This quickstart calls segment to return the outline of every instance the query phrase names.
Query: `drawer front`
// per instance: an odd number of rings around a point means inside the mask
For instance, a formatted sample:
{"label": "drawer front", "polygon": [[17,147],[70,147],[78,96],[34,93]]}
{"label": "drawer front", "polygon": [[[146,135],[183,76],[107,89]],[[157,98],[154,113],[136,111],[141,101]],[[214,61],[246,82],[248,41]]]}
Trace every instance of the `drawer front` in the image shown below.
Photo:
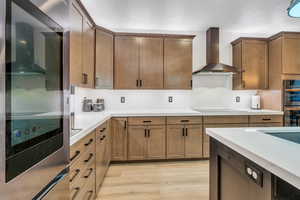
{"label": "drawer front", "polygon": [[101,137],[106,134],[108,128],[108,124],[109,123],[105,122],[103,124],[99,126],[96,130],[96,138],[97,138]]}
{"label": "drawer front", "polygon": [[73,163],[82,155],[92,146],[95,145],[95,131],[94,131],[88,135],[70,147],[70,160],[71,164]]}
{"label": "drawer front", "polygon": [[283,116],[281,115],[263,115],[259,116],[250,116],[249,119],[250,123],[282,123],[283,121]]}
{"label": "drawer front", "polygon": [[167,117],[167,124],[171,125],[175,124],[173,125],[180,124],[202,124],[202,119],[204,118],[200,117]]}
{"label": "drawer front", "polygon": [[228,124],[239,123],[248,123],[248,116],[205,116],[203,119],[204,123],[207,124],[225,124],[230,123]]}
{"label": "drawer front", "polygon": [[248,127],[282,127],[283,125],[283,123],[253,123],[248,125],[250,126]]}
{"label": "drawer front", "polygon": [[165,117],[131,117],[127,119],[129,120],[128,121],[129,125],[164,125],[165,123]]}
{"label": "drawer front", "polygon": [[84,169],[92,163],[95,162],[95,148],[89,148],[88,151],[87,151],[77,159],[77,161],[72,164],[70,168],[73,169]]}
{"label": "drawer front", "polygon": [[71,200],[93,200],[95,197],[95,174],[93,171],[90,176],[85,181],[83,185],[84,186],[79,187],[75,187],[71,188]]}

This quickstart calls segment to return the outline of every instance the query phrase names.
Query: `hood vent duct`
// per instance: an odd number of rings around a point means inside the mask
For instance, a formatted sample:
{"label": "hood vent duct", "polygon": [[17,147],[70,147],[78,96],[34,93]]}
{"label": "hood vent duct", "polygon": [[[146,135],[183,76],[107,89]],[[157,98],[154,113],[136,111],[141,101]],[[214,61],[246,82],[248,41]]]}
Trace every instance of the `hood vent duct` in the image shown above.
{"label": "hood vent duct", "polygon": [[206,49],[207,65],[203,67],[203,68],[197,71],[193,72],[193,74],[195,74],[201,72],[237,72],[236,68],[232,66],[227,65],[219,62],[219,28],[217,27],[211,27],[213,28],[209,28],[206,33]]}

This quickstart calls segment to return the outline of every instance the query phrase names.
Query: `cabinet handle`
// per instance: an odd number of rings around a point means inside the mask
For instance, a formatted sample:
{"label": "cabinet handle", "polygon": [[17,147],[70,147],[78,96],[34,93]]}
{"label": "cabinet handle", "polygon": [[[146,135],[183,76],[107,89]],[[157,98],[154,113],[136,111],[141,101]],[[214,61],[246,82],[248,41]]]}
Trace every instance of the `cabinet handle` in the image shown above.
{"label": "cabinet handle", "polygon": [[136,80],[136,87],[139,87],[139,80]]}
{"label": "cabinet handle", "polygon": [[90,139],[88,143],[84,144],[86,147],[93,143],[94,140],[92,139]]}
{"label": "cabinet handle", "polygon": [[80,151],[76,151],[74,156],[70,158],[71,163],[76,157],[78,157],[80,155]]}
{"label": "cabinet handle", "polygon": [[271,118],[264,118],[261,120],[266,121],[271,121]]}
{"label": "cabinet handle", "polygon": [[124,129],[127,129],[127,121],[124,121]]}
{"label": "cabinet handle", "polygon": [[90,153],[88,159],[84,160],[85,163],[88,163],[93,157],[93,153]]}
{"label": "cabinet handle", "polygon": [[147,137],[147,129],[144,129],[144,137]]}
{"label": "cabinet handle", "polygon": [[245,84],[246,85],[244,80],[242,80],[242,88],[245,88]]}
{"label": "cabinet handle", "polygon": [[71,199],[74,200],[77,196],[80,190],[80,187],[77,187],[73,189],[76,191],[72,197]]}
{"label": "cabinet handle", "polygon": [[149,120],[145,120],[145,121],[142,122],[144,123],[151,123],[153,121]]}
{"label": "cabinet handle", "polygon": [[84,73],[82,73],[82,82],[83,84],[87,84],[88,82],[88,74]]}
{"label": "cabinet handle", "polygon": [[184,135],[188,136],[188,128],[185,128],[186,134]]}
{"label": "cabinet handle", "polygon": [[193,80],[191,80],[190,82],[190,86],[192,89],[193,85]]}
{"label": "cabinet handle", "polygon": [[101,133],[105,131],[107,129],[105,128],[104,128],[100,130]]}
{"label": "cabinet handle", "polygon": [[76,168],[75,173],[71,179],[70,178],[69,182],[73,182],[73,180],[77,177],[80,172],[80,169],[77,169]]}
{"label": "cabinet handle", "polygon": [[91,175],[93,171],[93,168],[91,168],[90,167],[89,172],[86,176],[83,177],[85,178],[89,178]]}
{"label": "cabinet handle", "polygon": [[148,129],[148,136],[150,139],[150,129]]}
{"label": "cabinet handle", "polygon": [[186,123],[190,121],[188,120],[181,120],[181,122],[185,122]]}
{"label": "cabinet handle", "polygon": [[140,84],[140,86],[141,88],[143,84],[143,80],[139,80]]}
{"label": "cabinet handle", "polygon": [[87,192],[89,193],[89,195],[87,199],[87,200],[91,200],[92,197],[94,192],[92,191]]}
{"label": "cabinet handle", "polygon": [[99,140],[103,141],[105,139],[106,135],[105,135]]}
{"label": "cabinet handle", "polygon": [[185,134],[185,128],[182,128],[182,135],[184,138]]}

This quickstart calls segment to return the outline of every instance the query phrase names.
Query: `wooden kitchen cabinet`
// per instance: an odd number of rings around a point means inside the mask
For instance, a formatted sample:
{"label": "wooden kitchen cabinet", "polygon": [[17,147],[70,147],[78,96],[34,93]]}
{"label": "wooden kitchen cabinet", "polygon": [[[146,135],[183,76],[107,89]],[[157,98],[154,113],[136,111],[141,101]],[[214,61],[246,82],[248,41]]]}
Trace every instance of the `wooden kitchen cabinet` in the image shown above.
{"label": "wooden kitchen cabinet", "polygon": [[82,55],[83,49],[82,51],[83,43],[82,38],[83,32],[82,27],[83,29],[83,17],[78,8],[77,8],[73,3],[70,10],[70,30],[71,28],[70,35],[70,83],[73,85],[77,85],[77,86],[81,85],[82,81],[82,69],[83,59]]}
{"label": "wooden kitchen cabinet", "polygon": [[95,32],[92,25],[89,21],[85,16],[78,5],[74,3],[72,3],[70,14],[71,15],[70,20],[71,20],[70,31],[70,82],[72,85],[90,88],[94,88],[94,59],[95,37]]}
{"label": "wooden kitchen cabinet", "polygon": [[232,43],[233,49],[233,64],[238,70],[237,74],[234,75],[234,79],[233,84],[234,89],[268,89],[268,43],[266,39],[258,38],[240,38]]}
{"label": "wooden kitchen cabinet", "polygon": [[163,63],[163,39],[161,38],[140,38],[140,57],[139,55],[140,63],[140,71],[139,78],[141,82],[140,84],[140,88],[145,89],[163,89],[164,85],[163,80],[164,80]]}
{"label": "wooden kitchen cabinet", "polygon": [[82,81],[82,87],[93,88],[94,88],[94,68],[95,40],[95,31],[92,25],[84,18],[83,23],[83,55],[82,53],[83,58],[82,73],[83,80]]}
{"label": "wooden kitchen cabinet", "polygon": [[166,141],[165,125],[154,125],[148,126],[140,125],[138,126],[129,126],[128,133],[128,160],[150,160],[165,159],[166,155],[166,151],[165,147]]}
{"label": "wooden kitchen cabinet", "polygon": [[192,39],[184,39],[166,38],[164,41],[164,87],[167,89],[192,89]]}
{"label": "wooden kitchen cabinet", "polygon": [[95,88],[104,89],[113,89],[113,64],[114,50],[113,52],[114,44],[114,38],[112,33],[109,33],[99,29],[96,29],[96,42],[95,69]]}
{"label": "wooden kitchen cabinet", "polygon": [[115,64],[114,81],[114,85],[115,89],[138,89],[139,87],[139,39],[136,37],[115,37]]}
{"label": "wooden kitchen cabinet", "polygon": [[128,131],[127,124],[127,118],[112,118],[111,121],[111,152],[111,160],[114,161],[123,161],[127,160],[127,129]]}
{"label": "wooden kitchen cabinet", "polygon": [[[167,128],[167,159],[178,158],[202,158],[203,156],[202,148],[203,142],[203,136],[202,117],[182,117],[181,121],[179,117],[168,117],[167,120],[168,123]],[[198,122],[200,124],[189,124],[194,122]]]}
{"label": "wooden kitchen cabinet", "polygon": [[142,126],[129,126],[128,131],[128,160],[144,160],[146,157],[147,142],[146,139],[147,135],[146,130],[147,132],[146,127]]}

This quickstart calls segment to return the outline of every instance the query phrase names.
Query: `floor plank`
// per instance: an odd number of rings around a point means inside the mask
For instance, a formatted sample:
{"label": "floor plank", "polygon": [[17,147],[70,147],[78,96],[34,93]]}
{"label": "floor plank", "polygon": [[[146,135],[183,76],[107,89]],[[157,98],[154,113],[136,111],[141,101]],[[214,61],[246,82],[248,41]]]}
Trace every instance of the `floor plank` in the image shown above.
{"label": "floor plank", "polygon": [[183,161],[177,162],[139,163],[123,164],[115,164],[110,167],[99,194],[97,200],[180,200],[184,199],[191,200],[208,200],[209,186],[209,161]]}

